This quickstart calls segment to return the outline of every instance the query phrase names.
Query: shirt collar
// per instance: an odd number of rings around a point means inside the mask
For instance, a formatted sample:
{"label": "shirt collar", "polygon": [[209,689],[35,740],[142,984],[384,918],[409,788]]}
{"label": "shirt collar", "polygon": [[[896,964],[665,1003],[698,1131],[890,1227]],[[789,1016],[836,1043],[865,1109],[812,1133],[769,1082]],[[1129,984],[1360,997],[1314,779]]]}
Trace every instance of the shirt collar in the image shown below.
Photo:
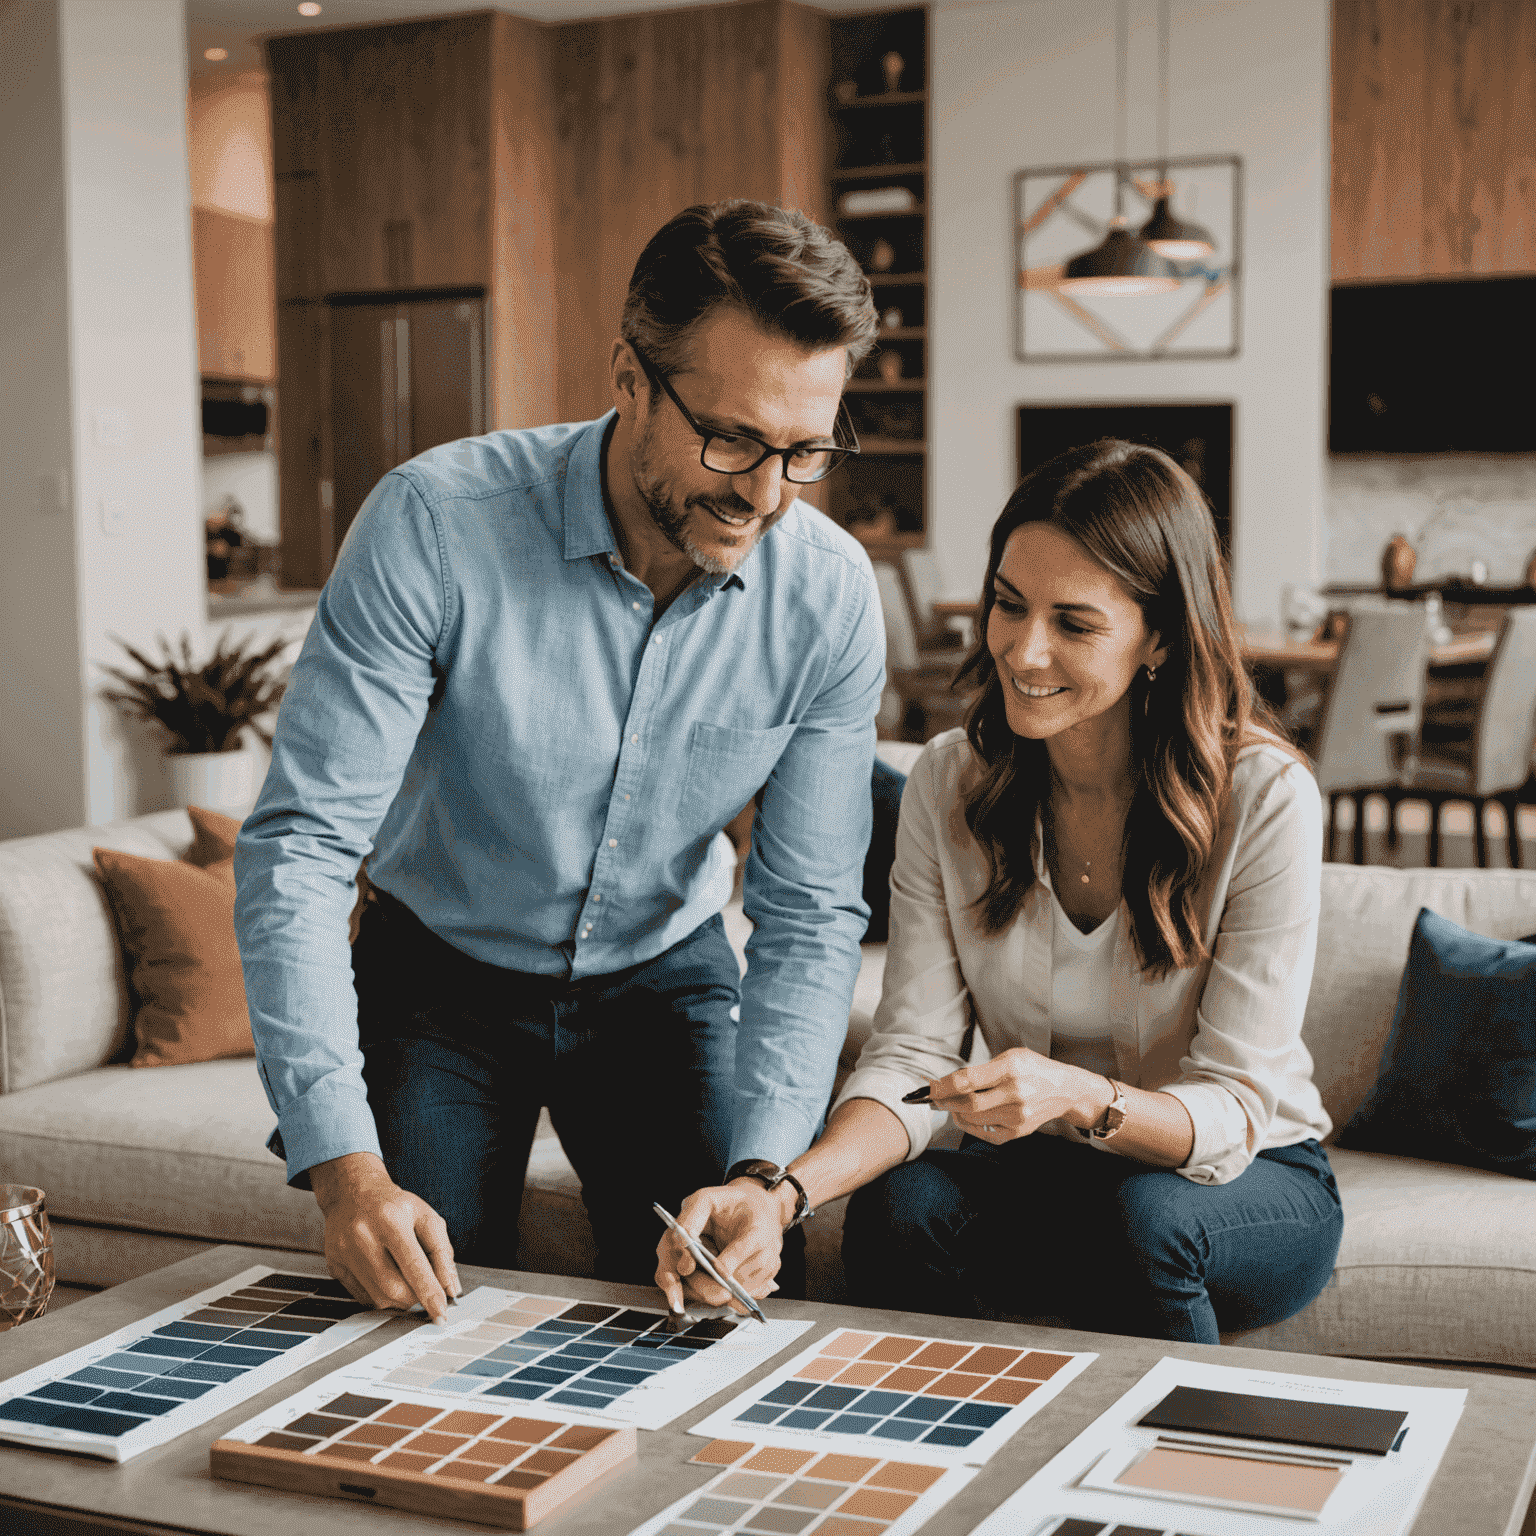
{"label": "shirt collar", "polygon": [[[616,410],[594,421],[580,434],[567,459],[563,508],[564,536],[564,559],[570,561],[617,553],[617,545],[604,491],[603,474],[604,456],[618,419]],[[723,590],[731,585],[746,590],[739,570],[721,579],[707,574],[697,586]],[[756,546],[742,565],[749,566],[757,553]]]}

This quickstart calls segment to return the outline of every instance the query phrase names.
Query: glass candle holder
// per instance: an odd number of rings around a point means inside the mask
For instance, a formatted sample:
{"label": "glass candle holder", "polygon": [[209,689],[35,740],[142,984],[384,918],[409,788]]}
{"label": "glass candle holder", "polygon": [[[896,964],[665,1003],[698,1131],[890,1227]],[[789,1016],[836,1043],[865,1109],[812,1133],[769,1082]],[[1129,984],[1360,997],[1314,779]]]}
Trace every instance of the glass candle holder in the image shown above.
{"label": "glass candle holder", "polygon": [[55,1284],[54,1259],[44,1193],[40,1188],[0,1183],[0,1332],[44,1314]]}

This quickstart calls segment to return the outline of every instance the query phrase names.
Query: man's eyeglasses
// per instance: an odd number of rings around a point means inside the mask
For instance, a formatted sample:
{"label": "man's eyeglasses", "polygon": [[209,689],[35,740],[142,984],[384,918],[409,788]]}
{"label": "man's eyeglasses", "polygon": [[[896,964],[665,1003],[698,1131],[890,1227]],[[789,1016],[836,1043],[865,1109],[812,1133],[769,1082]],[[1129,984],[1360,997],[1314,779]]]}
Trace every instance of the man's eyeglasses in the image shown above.
{"label": "man's eyeglasses", "polygon": [[782,458],[784,479],[796,484],[811,484],[826,478],[846,457],[860,453],[855,431],[844,404],[840,400],[833,445],[810,442],[779,449],[748,433],[727,433],[705,427],[696,420],[665,377],[633,342],[629,344],[647,373],[663,389],[693,431],[702,439],[700,465],[718,474],[735,475],[750,473],[773,456]]}

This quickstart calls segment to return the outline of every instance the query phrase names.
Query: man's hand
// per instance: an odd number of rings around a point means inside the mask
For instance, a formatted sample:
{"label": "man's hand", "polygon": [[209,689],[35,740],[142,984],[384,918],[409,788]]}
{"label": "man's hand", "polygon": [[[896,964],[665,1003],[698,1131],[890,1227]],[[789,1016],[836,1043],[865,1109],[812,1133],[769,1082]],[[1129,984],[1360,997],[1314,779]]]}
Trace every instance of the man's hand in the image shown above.
{"label": "man's hand", "polygon": [[[778,1288],[774,1278],[779,1268],[784,1226],[794,1212],[792,1203],[786,1213],[780,1191],[768,1192],[756,1180],[740,1179],[729,1185],[705,1188],[690,1195],[679,1212],[679,1223],[695,1236],[704,1235],[719,1256],[714,1265],[758,1301]],[[729,1305],[739,1312],[744,1309],[725,1289],[700,1270],[678,1236],[669,1229],[658,1243],[656,1281],[673,1311],[682,1311],[688,1298],[709,1306]],[[793,1186],[782,1186],[793,1198]]]}
{"label": "man's hand", "polygon": [[356,1299],[381,1309],[408,1309],[419,1300],[434,1323],[445,1321],[447,1297],[462,1294],[444,1221],[427,1203],[393,1183],[381,1159],[370,1153],[357,1152],[310,1168],[311,1184],[325,1220],[325,1258],[330,1271]]}

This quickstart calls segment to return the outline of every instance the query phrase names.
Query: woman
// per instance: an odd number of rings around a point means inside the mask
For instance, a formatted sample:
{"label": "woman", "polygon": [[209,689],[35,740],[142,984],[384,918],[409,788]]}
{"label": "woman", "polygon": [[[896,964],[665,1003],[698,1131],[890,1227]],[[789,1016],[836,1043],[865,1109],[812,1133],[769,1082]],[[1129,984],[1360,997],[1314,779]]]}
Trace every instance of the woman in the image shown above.
{"label": "woman", "polygon": [[[1056,1313],[1094,1329],[1217,1344],[1219,1331],[1273,1323],[1303,1308],[1329,1279],[1343,1226],[1339,1198],[1321,1141],[1329,1130],[1300,1033],[1317,941],[1321,847],[1320,795],[1304,764],[1255,719],[1212,520],[1198,488],[1164,453],[1109,440],[1066,453],[1035,472],[1014,493],[993,530],[976,647],[961,672],[980,687],[965,728],[933,739],[914,768],[901,806],[884,993],[872,1033],[818,1143],[789,1167],[814,1204],[853,1190],[842,1247],[852,1302],[936,1313]],[[929,1150],[931,1108],[907,1101],[920,1089],[966,1133],[959,1150]],[[967,1065],[972,1024],[991,1058]],[[757,1269],[738,1245],[739,1274]]]}

